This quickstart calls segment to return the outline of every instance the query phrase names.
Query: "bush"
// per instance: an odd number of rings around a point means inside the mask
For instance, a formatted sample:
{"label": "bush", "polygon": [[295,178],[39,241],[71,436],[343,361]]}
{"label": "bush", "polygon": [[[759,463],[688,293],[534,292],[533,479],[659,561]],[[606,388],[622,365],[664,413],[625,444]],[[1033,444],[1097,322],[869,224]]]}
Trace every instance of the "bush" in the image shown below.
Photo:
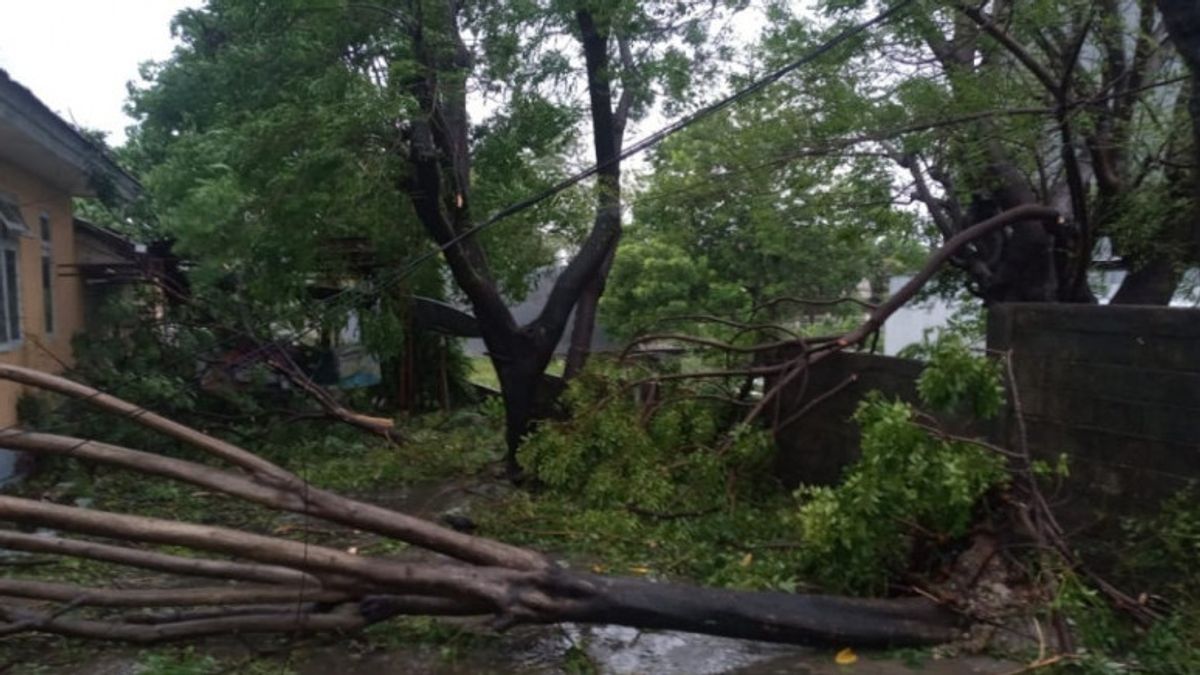
{"label": "bush", "polygon": [[733,442],[725,444],[724,422],[731,413],[723,403],[688,397],[695,392],[684,385],[660,386],[654,404],[639,404],[614,370],[596,367],[572,381],[563,399],[573,416],[565,421],[544,423],[523,445],[517,454],[522,466],[549,490],[578,496],[585,505],[596,507],[629,505],[655,511],[717,508],[729,495],[731,476],[750,482],[764,476],[772,451],[768,434],[759,430],[743,429],[734,434]]}
{"label": "bush", "polygon": [[[861,459],[846,470],[844,481],[836,487],[802,487],[796,494],[802,502],[796,517],[804,541],[804,574],[834,591],[879,592],[894,573],[908,566],[916,531],[942,539],[963,535],[969,527],[977,500],[992,488],[1007,481],[1004,458],[970,442],[949,439],[916,422],[917,411],[910,405],[871,394],[854,415],[862,431]],[[1003,405],[1002,389],[996,365],[973,355],[958,341],[946,338],[933,349],[929,363],[917,384],[922,403],[941,413],[966,410],[981,418],[995,415]]]}

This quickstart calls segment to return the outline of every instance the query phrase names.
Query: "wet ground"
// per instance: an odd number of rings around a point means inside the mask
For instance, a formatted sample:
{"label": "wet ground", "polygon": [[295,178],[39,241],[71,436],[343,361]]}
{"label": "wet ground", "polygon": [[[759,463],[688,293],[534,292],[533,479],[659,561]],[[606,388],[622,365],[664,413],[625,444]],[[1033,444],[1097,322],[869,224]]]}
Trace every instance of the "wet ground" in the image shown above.
{"label": "wet ground", "polygon": [[703,675],[733,674],[748,675],[999,675],[1019,669],[1019,663],[983,657],[958,657],[940,660],[924,653],[908,659],[882,654],[856,654],[856,662],[840,666],[835,660],[835,652],[673,632],[644,632],[617,626],[582,627],[569,625],[561,628],[533,629],[522,635],[515,635],[500,648],[475,650],[449,661],[438,653],[391,650],[364,655],[347,662],[339,653],[316,653],[298,671],[303,675],[325,675],[332,672],[353,675],[390,675],[402,673],[464,675],[468,673],[563,673],[567,654],[573,646],[582,649],[598,672],[610,675],[656,674]]}

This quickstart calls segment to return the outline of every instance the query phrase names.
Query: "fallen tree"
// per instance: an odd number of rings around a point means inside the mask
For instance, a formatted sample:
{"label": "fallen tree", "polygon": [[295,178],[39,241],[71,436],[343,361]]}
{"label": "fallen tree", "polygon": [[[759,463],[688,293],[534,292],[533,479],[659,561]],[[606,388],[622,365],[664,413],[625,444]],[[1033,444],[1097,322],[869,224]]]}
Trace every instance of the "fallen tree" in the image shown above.
{"label": "fallen tree", "polygon": [[[335,549],[228,528],[101,511],[0,495],[0,519],[107,538],[119,545],[68,537],[43,537],[8,531],[0,532],[0,544],[10,549],[72,556],[191,576],[219,577],[235,585],[123,590],[9,579],[0,581],[0,634],[35,631],[79,637],[149,643],[224,633],[349,631],[403,614],[493,615],[498,628],[527,623],[583,622],[682,630],[762,640],[807,644],[880,646],[937,643],[957,635],[956,616],[921,598],[874,600],[767,592],[740,592],[570,572],[539,553],[455,531],[421,519],[319,489],[290,472],[243,449],[66,378],[4,364],[0,378],[83,400],[185,443],[236,468],[229,469],[88,440],[12,429],[0,433],[5,447],[102,463],[186,483],[242,500],[390,537],[448,556],[449,560],[422,563],[361,556]],[[204,610],[161,614],[120,612],[100,620],[67,617],[81,607],[114,608],[209,608]],[[179,545],[211,557],[192,558],[136,548],[142,544]],[[57,610],[31,607],[29,600],[61,603]]]}
{"label": "fallen tree", "polygon": [[[889,646],[939,643],[957,636],[959,616],[924,598],[866,599],[770,592],[744,592],[571,572],[538,552],[463,533],[409,515],[326,491],[254,453],[82,384],[61,377],[11,365],[0,365],[0,378],[83,401],[183,443],[233,467],[225,468],[89,440],[15,429],[0,431],[0,445],[43,455],[67,456],[186,483],[226,496],[399,540],[447,557],[433,563],[362,556],[322,546],[222,527],[101,511],[0,495],[0,520],[111,539],[119,544],[0,531],[0,544],[11,549],[65,555],[190,576],[218,577],[237,582],[235,586],[130,591],[11,580],[0,583],[0,634],[36,631],[81,637],[149,643],[223,633],[348,631],[404,614],[491,615],[498,629],[520,624],[569,622],[617,624],[640,628],[670,629],[769,641],[820,645]],[[748,423],[769,406],[788,382],[825,354],[860,344],[897,308],[913,296],[947,259],[968,242],[1023,219],[1058,219],[1055,210],[1026,205],[999,215],[953,238],[897,296],[875,310],[861,327],[839,338],[800,345],[803,354],[772,369],[776,382],[745,418]],[[99,620],[66,618],[79,607],[205,607],[210,609],[163,614],[125,613]],[[193,558],[137,548],[139,544],[182,546],[212,557]],[[55,611],[29,607],[29,600],[63,603]]]}

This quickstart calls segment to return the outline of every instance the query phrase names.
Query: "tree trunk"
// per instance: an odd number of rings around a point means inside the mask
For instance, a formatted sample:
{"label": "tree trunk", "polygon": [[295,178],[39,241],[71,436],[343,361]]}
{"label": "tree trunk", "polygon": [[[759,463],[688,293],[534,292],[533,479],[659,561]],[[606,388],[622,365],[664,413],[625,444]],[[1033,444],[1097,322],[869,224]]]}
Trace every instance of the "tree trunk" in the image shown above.
{"label": "tree trunk", "polygon": [[1190,229],[1193,260],[1200,259],[1200,167],[1200,134],[1200,4],[1193,0],[1158,0],[1158,5],[1163,17],[1169,36],[1189,69],[1191,76],[1189,107],[1192,124],[1192,148],[1193,166],[1191,171],[1195,201],[1192,224]]}
{"label": "tree trunk", "polygon": [[608,275],[615,257],[616,245],[614,244],[599,273],[586,287],[576,306],[570,344],[564,367],[564,379],[571,380],[584,369],[591,352],[595,337],[596,320],[599,301],[604,291]]}
{"label": "tree trunk", "polygon": [[1115,305],[1167,305],[1173,297],[1182,275],[1178,267],[1170,257],[1158,256],[1135,269],[1130,270],[1110,302]]}
{"label": "tree trunk", "polygon": [[537,352],[519,354],[515,360],[498,362],[493,360],[501,386],[502,397],[505,405],[505,437],[506,445],[505,466],[506,472],[510,478],[519,478],[521,471],[517,458],[517,451],[522,441],[533,429],[533,424],[537,416],[538,389],[546,365],[538,363],[543,360]]}
{"label": "tree trunk", "polygon": [[630,93],[628,84],[620,102],[614,111],[610,60],[608,52],[609,30],[607,25],[597,23],[590,11],[580,10],[575,13],[585,57],[593,132],[593,145],[599,169],[595,193],[596,203],[594,230],[615,232],[599,268],[583,289],[575,306],[575,317],[571,340],[564,370],[564,377],[569,380],[582,371],[589,356],[594,336],[597,307],[616,253],[621,231],[621,174],[620,155]]}

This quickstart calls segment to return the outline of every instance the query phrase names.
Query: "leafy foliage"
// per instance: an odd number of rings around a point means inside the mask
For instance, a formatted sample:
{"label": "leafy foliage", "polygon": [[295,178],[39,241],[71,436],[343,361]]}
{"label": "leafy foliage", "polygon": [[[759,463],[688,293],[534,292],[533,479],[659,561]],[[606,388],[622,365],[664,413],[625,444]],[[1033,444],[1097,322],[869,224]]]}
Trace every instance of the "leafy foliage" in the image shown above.
{"label": "leafy foliage", "polygon": [[[1187,675],[1200,671],[1200,613],[1195,596],[1190,596],[1169,615],[1145,629],[1133,626],[1102,597],[1071,572],[1064,572],[1059,597],[1055,598],[1053,607],[1069,617],[1081,644],[1072,660],[1056,671],[1070,675],[1116,675],[1132,672],[1142,672],[1169,675]],[[1188,558],[1187,567],[1194,567],[1194,558]],[[1165,510],[1163,516],[1170,517]]]}
{"label": "leafy foliage", "polygon": [[[928,424],[929,417],[906,404],[873,396],[864,402],[855,417],[862,430],[862,459],[847,468],[843,482],[835,487],[802,487],[797,493],[799,507],[781,508],[780,491],[767,470],[774,449],[762,431],[742,429],[725,438],[735,414],[714,401],[696,398],[698,384],[654,390],[650,402],[633,396],[627,373],[593,370],[573,383],[566,397],[573,415],[568,420],[544,424],[524,445],[519,455],[524,467],[544,485],[552,500],[566,500],[594,515],[595,531],[573,518],[574,525],[587,531],[608,532],[619,522],[628,521],[625,536],[641,537],[637,513],[685,513],[696,521],[696,535],[722,537],[705,529],[717,518],[736,519],[747,502],[759,509],[763,527],[777,539],[800,534],[797,549],[784,556],[792,571],[771,577],[781,584],[797,577],[836,591],[878,592],[895,573],[906,568],[918,534],[943,540],[963,535],[970,526],[978,499],[1008,478],[1005,458],[966,440],[951,439]],[[924,404],[939,413],[986,419],[998,413],[1004,400],[996,364],[973,355],[958,341],[948,337],[933,348],[929,364],[917,385]],[[731,485],[739,488],[737,502],[732,498]],[[705,574],[717,574],[711,566],[701,566]],[[722,514],[703,517],[706,508]]]}
{"label": "leafy foliage", "polygon": [[1004,388],[1001,376],[1001,366],[997,361],[973,355],[960,339],[953,335],[941,337],[931,348],[928,361],[917,384],[919,396],[924,404],[937,411],[949,414],[963,414],[978,419],[992,419],[999,414],[1004,403]]}
{"label": "leafy foliage", "polygon": [[[886,165],[877,158],[864,157],[851,161],[792,153],[807,132],[803,113],[790,107],[804,95],[781,84],[772,98],[753,98],[666,141],[653,156],[653,171],[644,190],[634,198],[634,220],[614,265],[612,290],[605,295],[602,317],[609,329],[624,338],[648,331],[667,316],[706,314],[748,320],[759,304],[778,297],[826,299],[855,295],[860,282],[867,279],[876,291],[886,286],[886,276],[912,267],[921,251],[910,215],[893,209],[886,178]],[[772,307],[758,316],[771,321],[804,317],[793,305]],[[672,325],[700,332],[712,327],[684,323]],[[850,307],[834,308],[850,313]]]}
{"label": "leafy foliage", "polygon": [[[906,566],[918,532],[944,539],[963,535],[969,527],[976,502],[987,491],[1007,480],[1004,458],[969,442],[946,439],[918,421],[922,414],[903,402],[887,401],[876,395],[863,402],[854,418],[862,430],[861,459],[847,469],[843,481],[835,487],[802,487],[797,493],[802,503],[795,517],[805,543],[803,567],[806,574],[831,590],[880,591],[892,574]],[[996,414],[1002,402],[999,376],[994,365],[969,353],[962,345],[948,340],[938,345],[917,386],[923,403],[938,412],[949,413],[964,408],[982,419]]]}
{"label": "leafy foliage", "polygon": [[517,455],[522,465],[551,490],[577,496],[583,504],[594,507],[635,507],[655,512],[686,511],[719,507],[727,497],[725,491],[732,475],[751,479],[766,468],[771,449],[768,437],[761,431],[745,429],[736,434],[734,442],[721,448],[728,412],[711,401],[687,398],[691,391],[680,387],[665,387],[655,392],[656,400],[641,405],[630,393],[630,384],[616,373],[597,368],[573,380],[563,400],[573,415],[567,421],[545,423],[524,444]]}
{"label": "leafy foliage", "polygon": [[1200,503],[1197,499],[1197,488],[1193,485],[1182,489],[1165,501],[1156,513],[1126,518],[1122,525],[1126,541],[1124,549],[1128,554],[1122,556],[1122,576],[1138,580],[1139,585],[1156,589],[1160,593],[1188,599],[1190,603],[1200,604],[1200,571],[1194,563],[1200,553]]}

